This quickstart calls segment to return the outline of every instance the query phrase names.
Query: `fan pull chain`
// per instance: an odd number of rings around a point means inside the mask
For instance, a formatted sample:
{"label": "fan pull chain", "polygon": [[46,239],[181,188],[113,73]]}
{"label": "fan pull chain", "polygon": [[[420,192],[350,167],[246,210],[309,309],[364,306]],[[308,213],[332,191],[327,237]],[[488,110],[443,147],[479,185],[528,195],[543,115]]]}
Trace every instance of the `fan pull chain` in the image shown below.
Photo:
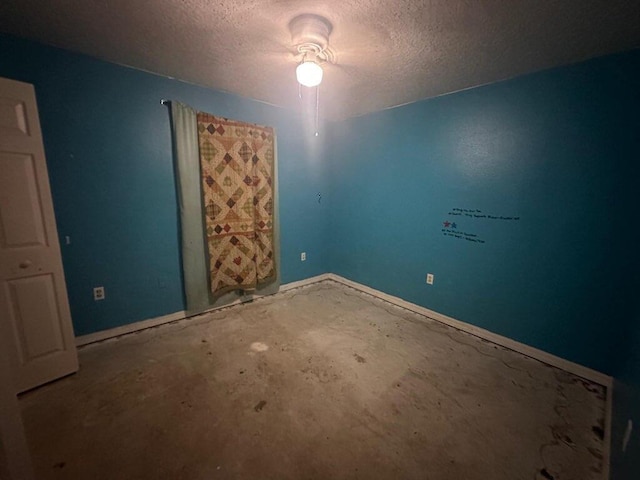
{"label": "fan pull chain", "polygon": [[315,137],[319,136],[319,91],[320,87],[319,84],[316,88],[316,102],[315,123]]}

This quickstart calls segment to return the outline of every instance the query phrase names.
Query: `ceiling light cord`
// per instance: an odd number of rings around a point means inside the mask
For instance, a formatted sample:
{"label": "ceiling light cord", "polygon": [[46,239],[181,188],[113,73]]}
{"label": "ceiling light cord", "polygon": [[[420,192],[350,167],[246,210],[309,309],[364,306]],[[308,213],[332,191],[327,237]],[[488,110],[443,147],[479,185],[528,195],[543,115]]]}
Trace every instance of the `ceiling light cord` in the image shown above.
{"label": "ceiling light cord", "polygon": [[324,74],[322,65],[326,62],[328,64],[333,63],[333,55],[329,48],[329,37],[333,29],[331,22],[322,16],[311,14],[301,14],[291,20],[289,24],[289,29],[293,46],[297,49],[298,55],[301,59],[296,68],[296,78],[298,82],[298,97],[302,101],[302,93],[301,86],[316,88],[315,106],[314,131],[315,136],[319,137],[319,88]]}
{"label": "ceiling light cord", "polygon": [[318,137],[319,135],[319,94],[320,86],[319,84],[316,88],[316,94],[315,115],[315,136]]}

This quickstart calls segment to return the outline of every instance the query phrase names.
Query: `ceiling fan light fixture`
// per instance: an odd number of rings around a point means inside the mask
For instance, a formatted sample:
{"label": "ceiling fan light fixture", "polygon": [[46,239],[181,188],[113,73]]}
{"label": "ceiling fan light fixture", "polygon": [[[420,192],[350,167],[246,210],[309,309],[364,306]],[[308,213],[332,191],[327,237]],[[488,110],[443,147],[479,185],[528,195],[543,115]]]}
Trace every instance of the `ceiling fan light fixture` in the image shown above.
{"label": "ceiling fan light fixture", "polygon": [[296,71],[296,77],[298,82],[302,85],[308,87],[314,87],[320,85],[323,77],[323,69],[317,62],[309,60],[308,61],[304,61],[297,66]]}

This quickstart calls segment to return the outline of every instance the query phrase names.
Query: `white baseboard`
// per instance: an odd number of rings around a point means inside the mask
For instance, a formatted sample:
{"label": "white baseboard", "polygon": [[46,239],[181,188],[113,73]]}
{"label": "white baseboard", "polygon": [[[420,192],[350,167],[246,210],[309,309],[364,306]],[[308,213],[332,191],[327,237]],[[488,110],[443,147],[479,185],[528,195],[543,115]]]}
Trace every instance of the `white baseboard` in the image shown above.
{"label": "white baseboard", "polygon": [[[605,472],[605,479],[609,478],[609,461],[612,417],[613,377],[522,343],[409,302],[398,297],[393,296],[335,274],[327,273],[280,286],[279,293],[325,281],[334,281],[405,309],[424,316],[527,356],[604,386],[607,390],[606,404],[604,468]],[[186,318],[186,311],[180,311],[171,314],[126,325],[103,331],[76,337],[76,343],[78,347],[154,327]],[[240,300],[219,308],[225,308],[241,303]]]}
{"label": "white baseboard", "polygon": [[311,284],[316,283],[327,280],[333,279],[332,274],[326,273],[320,275],[282,285],[279,290],[279,292],[284,292],[293,289],[306,286]]}
{"label": "white baseboard", "polygon": [[[328,280],[337,282],[373,296],[418,314],[422,315],[478,337],[533,358],[581,377],[598,383],[610,389],[613,383],[613,377],[522,343],[420,306],[332,273],[328,273],[302,280],[282,285],[278,291],[283,292]],[[174,313],[82,336],[76,337],[76,345],[81,346],[172,322],[186,318],[186,311],[180,311]],[[238,301],[220,308],[225,308],[240,303],[239,299]]]}
{"label": "white baseboard", "polygon": [[[138,331],[162,325],[187,318],[187,314],[184,310],[166,315],[136,322],[110,329],[76,337],[75,340],[76,346],[79,347],[117,337]],[[323,274],[313,277],[293,282],[280,286],[279,292],[283,292],[323,281],[330,279],[329,274]],[[229,304],[197,314],[200,315],[223,308],[227,308],[242,303],[240,299]]]}
{"label": "white baseboard", "polygon": [[334,274],[327,274],[328,280],[334,281],[393,304],[437,321],[527,356],[599,384],[606,388],[605,418],[605,432],[603,458],[604,480],[610,480],[610,460],[613,402],[613,377],[530,346],[514,340],[458,320],[412,303]]}
{"label": "white baseboard", "polygon": [[[332,273],[328,273],[286,284],[281,286],[278,292],[284,292],[316,283],[326,281],[334,281],[393,304],[491,342],[604,386],[607,390],[606,402],[604,467],[605,479],[609,478],[610,463],[609,458],[611,437],[613,390],[613,377],[522,343],[409,302]],[[76,343],[78,347],[101,341],[179,320],[186,319],[186,311],[180,311],[171,314],[126,325],[103,331],[76,337]],[[224,308],[241,303],[240,300],[219,308]]]}
{"label": "white baseboard", "polygon": [[182,319],[184,319],[186,315],[186,311],[179,311],[174,313],[137,322],[102,331],[76,337],[75,342],[77,347],[78,347],[105,340],[141,330],[150,328]]}
{"label": "white baseboard", "polygon": [[413,312],[430,318],[460,330],[522,354],[586,379],[597,383],[606,387],[609,392],[613,383],[613,377],[597,371],[511,339],[431,310],[350,280],[335,274],[327,274],[328,279],[338,282]]}

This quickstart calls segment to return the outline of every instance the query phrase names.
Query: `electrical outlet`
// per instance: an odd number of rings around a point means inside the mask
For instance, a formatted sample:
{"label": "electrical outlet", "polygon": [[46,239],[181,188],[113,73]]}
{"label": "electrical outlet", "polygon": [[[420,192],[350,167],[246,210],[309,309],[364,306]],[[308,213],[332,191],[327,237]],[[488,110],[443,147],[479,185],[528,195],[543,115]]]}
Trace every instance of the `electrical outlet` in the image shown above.
{"label": "electrical outlet", "polygon": [[434,275],[430,273],[428,273],[426,277],[426,283],[432,285],[434,282]]}
{"label": "electrical outlet", "polygon": [[300,256],[300,260],[302,261],[306,261],[306,252],[302,252]]}
{"label": "electrical outlet", "polygon": [[96,287],[93,289],[93,293],[94,301],[103,300],[105,299],[105,288],[102,286],[98,286],[100,287]]}

